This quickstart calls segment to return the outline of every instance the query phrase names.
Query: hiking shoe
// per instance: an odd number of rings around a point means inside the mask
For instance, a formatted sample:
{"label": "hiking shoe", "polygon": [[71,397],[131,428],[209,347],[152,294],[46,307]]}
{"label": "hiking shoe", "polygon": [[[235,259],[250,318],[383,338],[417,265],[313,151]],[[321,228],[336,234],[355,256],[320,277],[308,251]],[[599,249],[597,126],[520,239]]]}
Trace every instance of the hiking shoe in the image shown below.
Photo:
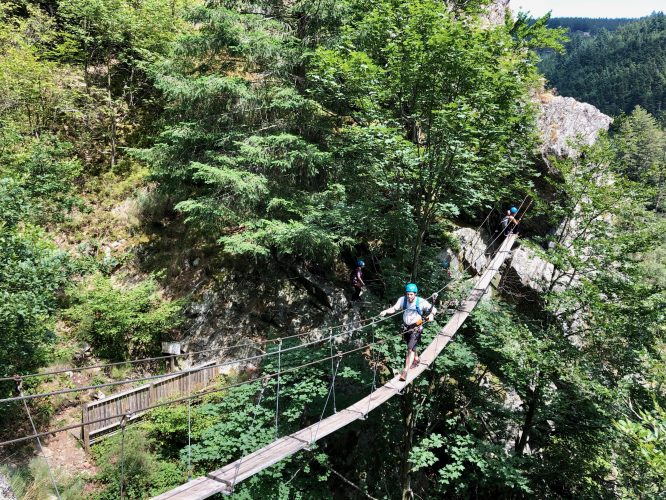
{"label": "hiking shoe", "polygon": [[400,375],[399,381],[405,381],[406,379],[407,374],[407,370],[403,370]]}
{"label": "hiking shoe", "polygon": [[413,369],[419,366],[420,362],[420,358],[415,358],[413,362],[410,367],[410,369]]}

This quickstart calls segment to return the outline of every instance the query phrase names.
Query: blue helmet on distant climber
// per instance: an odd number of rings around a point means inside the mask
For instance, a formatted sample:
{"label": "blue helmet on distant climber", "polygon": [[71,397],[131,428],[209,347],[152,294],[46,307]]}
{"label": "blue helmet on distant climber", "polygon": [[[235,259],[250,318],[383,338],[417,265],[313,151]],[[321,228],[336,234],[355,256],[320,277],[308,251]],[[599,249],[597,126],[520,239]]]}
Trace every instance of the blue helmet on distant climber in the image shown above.
{"label": "blue helmet on distant climber", "polygon": [[412,283],[408,283],[405,288],[405,292],[410,293],[418,293],[418,288],[416,284]]}
{"label": "blue helmet on distant climber", "polygon": [[518,209],[515,207],[511,207],[510,210],[511,214],[514,215],[518,212]]}
{"label": "blue helmet on distant climber", "polygon": [[363,260],[359,259],[358,261],[357,259],[357,266],[359,267],[363,267],[365,266],[365,262]]}

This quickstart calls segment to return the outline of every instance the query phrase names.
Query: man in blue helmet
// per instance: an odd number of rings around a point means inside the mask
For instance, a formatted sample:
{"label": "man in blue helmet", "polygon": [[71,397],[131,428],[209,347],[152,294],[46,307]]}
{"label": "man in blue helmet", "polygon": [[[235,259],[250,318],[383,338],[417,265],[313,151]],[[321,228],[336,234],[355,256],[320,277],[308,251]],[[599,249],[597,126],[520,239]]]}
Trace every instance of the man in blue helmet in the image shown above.
{"label": "man in blue helmet", "polygon": [[359,259],[355,268],[351,275],[351,283],[354,289],[351,300],[353,303],[359,300],[361,295],[362,289],[366,286],[362,278],[363,270],[365,266],[365,262],[363,260]]}
{"label": "man in blue helmet", "polygon": [[435,307],[426,300],[417,296],[418,290],[417,284],[410,283],[405,286],[405,296],[399,298],[393,307],[383,310],[380,314],[382,317],[403,310],[403,325],[402,329],[403,337],[408,346],[408,351],[405,363],[405,367],[400,376],[401,381],[405,380],[409,369],[417,367],[420,361],[417,350],[417,346],[420,340],[423,329],[423,316],[425,311],[427,314],[427,321],[433,321],[435,315],[437,311]]}
{"label": "man in blue helmet", "polygon": [[518,224],[521,221],[515,217],[519,210],[515,207],[511,207],[506,213],[505,217],[501,221],[501,225],[504,236],[507,236],[512,233],[514,229]]}

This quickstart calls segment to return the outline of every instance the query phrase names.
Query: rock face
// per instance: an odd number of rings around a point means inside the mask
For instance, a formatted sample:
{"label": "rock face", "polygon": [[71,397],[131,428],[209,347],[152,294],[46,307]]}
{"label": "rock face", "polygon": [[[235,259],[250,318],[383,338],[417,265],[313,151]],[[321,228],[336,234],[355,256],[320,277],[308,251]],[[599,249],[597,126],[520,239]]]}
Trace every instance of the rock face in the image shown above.
{"label": "rock face", "polygon": [[[533,302],[537,300],[540,294],[545,291],[552,277],[553,265],[540,258],[530,247],[519,246],[513,250],[511,258],[507,261],[506,268],[502,274],[501,290],[512,297],[517,297]],[[478,275],[488,263],[490,249],[486,249],[491,240],[485,231],[480,232],[474,229],[463,227],[453,232],[460,242],[460,251],[451,262],[459,261],[454,268],[469,267],[469,271]],[[441,254],[440,259],[444,258],[446,252]]]}
{"label": "rock face", "polygon": [[[315,337],[320,330],[322,336],[329,334],[327,327],[334,325],[353,325],[360,319],[359,310],[349,307],[346,290],[335,286],[325,279],[298,267],[292,266],[286,274],[283,269],[263,269],[263,276],[238,274],[229,274],[212,281],[207,286],[191,303],[186,313],[190,320],[183,343],[185,352],[213,350],[201,359],[193,360],[236,358],[256,355],[267,348],[261,340],[311,332]],[[237,346],[244,345],[227,350],[230,346]]]}
{"label": "rock face", "polygon": [[546,290],[550,280],[552,279],[553,265],[537,256],[530,248],[522,247],[518,247],[513,251],[512,256],[502,277],[502,289],[509,294],[515,297],[518,296],[527,301],[533,302],[537,300],[539,295]]}
{"label": "rock face", "polygon": [[579,102],[572,98],[543,94],[540,99],[541,107],[538,119],[538,125],[543,142],[541,149],[543,156],[554,155],[561,157],[573,156],[574,152],[568,142],[580,138],[585,144],[593,144],[596,140],[600,131],[607,130],[612,122],[612,118],[604,114],[592,105]]}
{"label": "rock face", "polygon": [[456,236],[460,242],[461,252],[462,267],[469,267],[469,271],[478,275],[488,262],[486,251],[489,241],[488,234],[484,231],[479,232],[471,228],[463,227],[454,231],[454,236]]}
{"label": "rock face", "polygon": [[492,25],[500,25],[504,23],[506,9],[509,7],[509,0],[494,0],[488,7],[486,17],[487,21]]}

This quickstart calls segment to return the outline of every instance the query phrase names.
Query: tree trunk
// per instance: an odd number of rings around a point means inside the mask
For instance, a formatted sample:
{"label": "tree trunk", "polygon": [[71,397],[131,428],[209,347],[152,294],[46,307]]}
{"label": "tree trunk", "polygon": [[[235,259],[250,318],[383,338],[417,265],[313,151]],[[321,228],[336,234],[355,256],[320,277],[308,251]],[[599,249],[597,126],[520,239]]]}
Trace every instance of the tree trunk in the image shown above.
{"label": "tree trunk", "polygon": [[112,93],[111,80],[111,57],[110,53],[107,62],[107,88],[109,105],[110,115],[110,166],[113,170],[116,160],[116,116]]}
{"label": "tree trunk", "polygon": [[537,375],[534,390],[528,388],[527,392],[528,396],[526,404],[528,406],[521,432],[520,439],[516,442],[515,451],[518,456],[522,455],[527,444],[528,438],[531,430],[534,425],[535,416],[540,396],[540,376]]}
{"label": "tree trunk", "polygon": [[420,256],[426,231],[427,230],[419,228],[416,239],[412,254],[411,273],[411,281],[414,282],[416,281],[418,275],[419,261]]}
{"label": "tree trunk", "polygon": [[413,493],[411,487],[411,465],[409,461],[409,457],[412,449],[415,420],[415,416],[413,396],[413,390],[405,389],[406,392],[402,399],[403,421],[403,448],[401,464],[400,475],[402,494],[402,500],[413,500]]}

